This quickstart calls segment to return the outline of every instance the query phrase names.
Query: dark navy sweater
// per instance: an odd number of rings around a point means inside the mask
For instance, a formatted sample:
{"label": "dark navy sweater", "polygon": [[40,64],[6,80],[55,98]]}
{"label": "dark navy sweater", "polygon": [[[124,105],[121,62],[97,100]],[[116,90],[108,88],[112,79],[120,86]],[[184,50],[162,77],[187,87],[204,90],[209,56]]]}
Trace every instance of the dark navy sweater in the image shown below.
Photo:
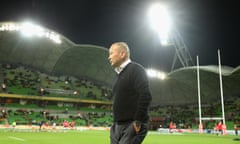
{"label": "dark navy sweater", "polygon": [[119,75],[117,75],[113,88],[113,99],[114,97],[113,106],[113,110],[114,122],[130,122],[136,120],[142,122],[147,122],[149,118],[148,114],[148,110],[152,97],[150,92],[148,79],[145,71],[143,67],[136,63],[132,62],[127,65]]}

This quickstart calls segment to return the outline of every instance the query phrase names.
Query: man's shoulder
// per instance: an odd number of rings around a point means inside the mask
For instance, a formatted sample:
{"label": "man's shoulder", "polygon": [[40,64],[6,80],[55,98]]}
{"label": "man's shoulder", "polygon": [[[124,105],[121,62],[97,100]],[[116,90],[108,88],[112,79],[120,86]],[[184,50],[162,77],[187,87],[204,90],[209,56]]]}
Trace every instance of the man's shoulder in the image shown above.
{"label": "man's shoulder", "polygon": [[140,69],[144,70],[145,68],[140,64],[136,62],[131,61],[133,62],[129,63],[129,67],[133,69]]}
{"label": "man's shoulder", "polygon": [[142,65],[136,62],[133,61],[128,64],[131,65],[131,67],[139,67],[144,68]]}

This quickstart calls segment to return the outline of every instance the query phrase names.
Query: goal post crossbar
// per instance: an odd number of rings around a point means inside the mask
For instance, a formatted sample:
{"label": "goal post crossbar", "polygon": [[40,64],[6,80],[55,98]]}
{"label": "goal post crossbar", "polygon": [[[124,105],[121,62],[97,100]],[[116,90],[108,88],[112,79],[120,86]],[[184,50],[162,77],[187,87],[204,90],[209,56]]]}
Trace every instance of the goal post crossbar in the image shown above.
{"label": "goal post crossbar", "polygon": [[223,117],[202,117],[201,120],[223,120]]}

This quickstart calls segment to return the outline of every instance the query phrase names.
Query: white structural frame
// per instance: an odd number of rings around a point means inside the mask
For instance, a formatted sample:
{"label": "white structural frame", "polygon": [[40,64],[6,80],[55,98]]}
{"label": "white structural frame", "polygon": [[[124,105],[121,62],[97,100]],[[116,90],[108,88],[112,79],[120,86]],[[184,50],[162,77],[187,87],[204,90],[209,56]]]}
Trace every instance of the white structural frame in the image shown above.
{"label": "white structural frame", "polygon": [[220,88],[221,103],[222,111],[222,117],[202,117],[201,108],[201,101],[200,86],[200,82],[199,67],[199,59],[197,55],[197,76],[198,92],[198,97],[199,113],[199,123],[202,128],[202,121],[205,120],[222,120],[224,126],[225,124],[226,126],[225,119],[224,103],[223,92],[222,77],[221,65],[220,50],[218,50],[218,56],[219,68],[219,72]]}

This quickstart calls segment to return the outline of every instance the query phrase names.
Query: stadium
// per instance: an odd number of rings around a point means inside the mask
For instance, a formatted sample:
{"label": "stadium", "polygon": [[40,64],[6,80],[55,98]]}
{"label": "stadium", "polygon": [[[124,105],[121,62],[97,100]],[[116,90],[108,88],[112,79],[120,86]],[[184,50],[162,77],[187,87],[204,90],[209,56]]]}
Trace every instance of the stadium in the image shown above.
{"label": "stadium", "polygon": [[[111,99],[112,101],[111,88],[115,74],[107,60],[108,54],[107,48],[94,45],[86,45],[76,44],[64,36],[49,29],[40,27],[27,23],[5,22],[0,22],[0,79],[1,85],[0,102],[1,106],[0,119],[1,129],[10,141],[6,139],[0,140],[10,144],[12,139],[21,142],[26,142],[24,137],[21,132],[30,132],[37,136],[38,132],[60,132],[60,135],[69,135],[69,137],[77,137],[78,133],[84,131],[83,136],[85,136],[93,133],[88,129],[100,131],[95,133],[99,134],[104,143],[108,138],[107,134],[112,122],[111,110],[112,106]],[[191,134],[185,137],[197,137],[199,122],[199,110],[198,89],[197,66],[192,66],[177,69],[167,74],[164,80],[153,78],[149,78],[153,98],[150,111],[151,120],[149,124],[150,130],[150,138],[146,139],[145,143],[159,143],[153,139],[163,138],[163,135],[159,135],[162,129],[168,130],[168,126],[171,120],[176,123],[176,133],[186,132]],[[223,116],[221,101],[221,90],[219,84],[219,70],[217,65],[199,66],[201,89],[201,108],[202,116],[209,118],[203,124],[204,133],[214,133],[213,128],[216,123],[220,119],[215,119]],[[225,141],[226,143],[233,138],[233,129],[235,124],[239,125],[240,95],[240,67],[233,68],[226,66],[222,66],[222,74],[225,117],[227,130],[229,135],[221,138],[221,142]],[[41,133],[41,135],[46,141],[52,138],[43,135],[52,135],[55,133]],[[12,136],[8,136],[8,132],[13,132],[17,132]],[[27,29],[38,29],[33,32]],[[201,140],[206,138],[200,135]],[[191,141],[197,144],[196,139]],[[61,143],[61,139],[56,143]],[[29,141],[29,143],[37,143],[35,142]],[[175,143],[166,141],[165,143]],[[40,127],[38,123],[42,123]],[[67,121],[66,125],[63,123]]]}

